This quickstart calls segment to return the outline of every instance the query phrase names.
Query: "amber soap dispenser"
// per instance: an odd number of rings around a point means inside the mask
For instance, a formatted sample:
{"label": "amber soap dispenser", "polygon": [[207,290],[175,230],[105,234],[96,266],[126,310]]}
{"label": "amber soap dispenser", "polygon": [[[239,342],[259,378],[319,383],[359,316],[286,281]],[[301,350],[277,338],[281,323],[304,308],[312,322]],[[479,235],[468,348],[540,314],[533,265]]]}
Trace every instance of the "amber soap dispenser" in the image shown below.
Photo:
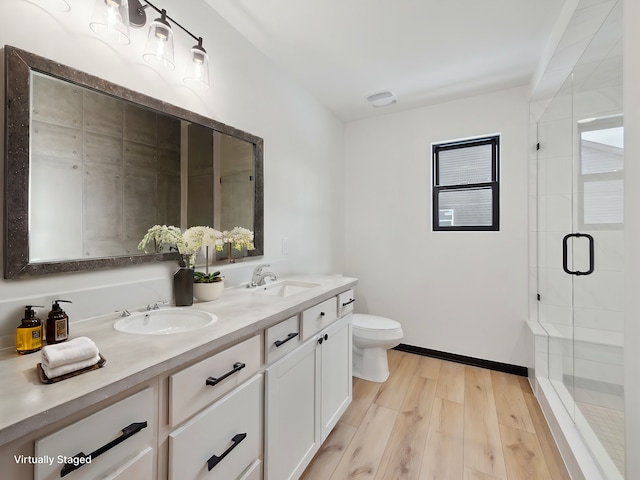
{"label": "amber soap dispenser", "polygon": [[42,349],[43,332],[42,323],[40,319],[36,317],[33,307],[38,307],[43,308],[40,306],[33,306],[29,305],[25,307],[25,313],[20,325],[16,329],[16,351],[20,354],[26,354],[36,352]]}
{"label": "amber soap dispenser", "polygon": [[45,328],[47,344],[53,344],[62,342],[67,340],[69,333],[68,316],[62,308],[60,307],[59,302],[72,303],[71,301],[63,300],[55,300],[52,305],[52,309],[49,313],[46,322]]}

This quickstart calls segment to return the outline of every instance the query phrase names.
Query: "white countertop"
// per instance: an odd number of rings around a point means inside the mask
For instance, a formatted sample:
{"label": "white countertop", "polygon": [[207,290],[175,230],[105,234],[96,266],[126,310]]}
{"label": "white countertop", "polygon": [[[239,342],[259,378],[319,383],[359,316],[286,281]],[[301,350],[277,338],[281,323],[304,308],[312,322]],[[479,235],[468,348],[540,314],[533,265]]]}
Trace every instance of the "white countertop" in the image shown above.
{"label": "white countertop", "polygon": [[20,356],[12,349],[0,350],[0,383],[2,387],[0,398],[0,445],[51,424],[97,402],[111,397],[163,373],[250,336],[303,310],[350,288],[357,283],[357,279],[335,275],[329,276],[292,275],[286,279],[317,283],[318,286],[288,297],[278,297],[256,294],[242,287],[225,289],[222,298],[212,302],[194,303],[191,308],[212,312],[219,318],[213,325],[194,331],[170,335],[135,335],[115,331],[112,324],[119,319],[118,314],[70,323],[70,337],[87,336],[93,340],[106,360],[104,367],[52,384],[41,384],[35,367],[41,360],[40,352]]}

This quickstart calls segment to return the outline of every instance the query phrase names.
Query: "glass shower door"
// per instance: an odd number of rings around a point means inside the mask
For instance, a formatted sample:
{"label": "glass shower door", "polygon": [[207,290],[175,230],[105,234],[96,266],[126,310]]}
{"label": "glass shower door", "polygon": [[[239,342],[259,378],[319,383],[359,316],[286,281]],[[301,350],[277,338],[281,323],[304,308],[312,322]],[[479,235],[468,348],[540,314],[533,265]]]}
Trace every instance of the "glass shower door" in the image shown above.
{"label": "glass shower door", "polygon": [[624,218],[623,214],[624,168],[622,97],[623,75],[622,52],[622,3],[618,1],[574,69],[572,83],[573,139],[573,202],[574,206],[573,231],[590,236],[593,253],[586,251],[585,238],[573,239],[573,269],[593,268],[590,275],[572,275],[573,305],[573,385],[576,426],[608,479],[624,478],[624,376],[623,371],[624,311]]}
{"label": "glass shower door", "polygon": [[624,171],[622,97],[622,5],[618,2],[581,58],[563,87],[549,103],[538,123],[538,261],[539,321],[548,333],[548,376],[554,388],[607,479],[624,478],[623,342],[624,338],[623,286],[624,252],[623,238],[624,230],[623,205]]}
{"label": "glass shower door", "polygon": [[592,117],[576,122],[577,145],[574,204],[576,205],[573,228],[582,236],[573,237],[568,249],[573,253],[567,262],[572,263],[573,317],[573,391],[576,408],[575,413],[576,426],[593,452],[601,459],[600,463],[609,478],[618,478],[612,472],[624,473],[624,419],[623,388],[624,294],[623,281],[624,261],[623,228],[624,224],[623,211],[624,171],[622,115],[611,114],[601,117]]}

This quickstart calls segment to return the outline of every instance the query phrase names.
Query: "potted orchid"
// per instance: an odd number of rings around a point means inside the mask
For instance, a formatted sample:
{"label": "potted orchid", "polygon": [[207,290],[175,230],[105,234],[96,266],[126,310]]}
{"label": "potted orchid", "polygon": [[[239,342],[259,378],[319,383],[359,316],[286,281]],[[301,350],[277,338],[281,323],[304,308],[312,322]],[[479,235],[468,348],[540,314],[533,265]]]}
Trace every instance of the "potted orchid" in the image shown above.
{"label": "potted orchid", "polygon": [[[203,243],[211,242],[216,238],[221,237],[221,233],[208,227],[195,226],[188,229],[183,233],[177,226],[155,225],[149,229],[139,244],[138,249],[145,251],[151,250],[157,253],[162,251],[165,245],[169,245],[169,249],[176,248],[182,257],[179,263],[181,268],[174,276],[174,294],[176,306],[192,306],[194,294],[194,282],[202,283],[203,277],[199,274],[197,281],[194,273],[195,257],[202,248]],[[221,279],[215,282],[220,283],[223,277],[208,274],[208,260],[207,265],[206,279],[217,277]],[[201,300],[208,296],[204,294],[195,296]],[[217,293],[218,298],[221,292]]]}
{"label": "potted orchid", "polygon": [[194,272],[194,296],[201,301],[211,301],[219,299],[224,289],[224,278],[220,274],[220,270],[209,274],[209,249],[217,248],[223,245],[222,238],[222,233],[210,227],[190,227],[197,230],[199,236],[200,244],[205,253],[205,272],[198,271]]}

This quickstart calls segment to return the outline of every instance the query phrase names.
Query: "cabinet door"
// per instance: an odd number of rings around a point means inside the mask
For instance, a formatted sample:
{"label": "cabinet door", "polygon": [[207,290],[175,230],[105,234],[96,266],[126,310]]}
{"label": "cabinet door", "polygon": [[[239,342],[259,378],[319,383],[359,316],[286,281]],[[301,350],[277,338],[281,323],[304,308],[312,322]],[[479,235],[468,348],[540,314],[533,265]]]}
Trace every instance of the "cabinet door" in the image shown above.
{"label": "cabinet door", "polygon": [[318,425],[316,421],[316,339],[314,338],[283,358],[266,370],[266,403],[265,426],[266,430],[265,453],[265,480],[289,480],[298,478],[317,450],[319,438]]}
{"label": "cabinet door", "polygon": [[324,441],[351,402],[352,396],[352,359],[351,352],[352,348],[351,315],[347,315],[321,333],[323,341],[318,349],[320,358],[318,363],[320,370],[319,374],[321,401],[320,405],[321,415],[321,440]]}

